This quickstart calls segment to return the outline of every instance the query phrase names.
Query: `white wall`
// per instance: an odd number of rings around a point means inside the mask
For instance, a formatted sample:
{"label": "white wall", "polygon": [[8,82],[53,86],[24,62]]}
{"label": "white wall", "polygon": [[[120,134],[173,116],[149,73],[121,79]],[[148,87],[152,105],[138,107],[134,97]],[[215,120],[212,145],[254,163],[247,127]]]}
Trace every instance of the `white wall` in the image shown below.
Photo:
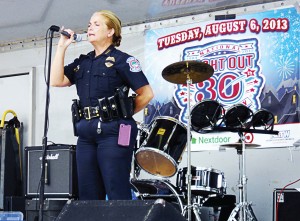
{"label": "white wall", "polygon": [[[20,50],[8,52],[4,52],[0,54],[0,75],[4,75],[29,72],[29,75],[18,77],[4,78],[0,79],[0,98],[1,102],[0,109],[0,114],[9,109],[13,109],[24,124],[24,146],[41,146],[44,133],[44,126],[46,91],[46,85],[44,79],[44,70],[45,48],[31,48],[33,49]],[[252,201],[255,214],[258,220],[263,221],[267,221],[272,220],[273,189],[283,187],[287,184],[299,178],[300,158],[300,151],[286,148],[246,150],[246,174],[248,178],[247,190],[248,194],[248,201]],[[76,97],[76,92],[74,87],[69,88],[50,88],[49,125],[47,136],[49,141],[56,143],[71,144],[76,144],[76,139],[73,135],[70,110],[71,100]],[[192,152],[192,165],[203,167],[213,167],[224,172],[227,183],[227,193],[236,195],[238,200],[238,187],[237,189],[239,159],[235,150],[229,150],[225,151],[216,151]],[[137,57],[143,66],[144,60],[144,35],[143,31],[134,32],[134,30],[126,33],[123,37],[122,45],[121,49]],[[68,50],[66,60],[66,64],[81,53],[85,53],[91,49],[87,42],[81,42],[72,45]],[[178,167],[186,167],[187,163],[187,156],[185,152],[182,161]],[[140,178],[158,179],[142,171]],[[136,121],[141,121],[142,117],[141,113],[136,116]],[[175,185],[176,175],[169,180]],[[290,187],[299,186],[299,183]],[[6,119],[10,119],[8,115]]]}

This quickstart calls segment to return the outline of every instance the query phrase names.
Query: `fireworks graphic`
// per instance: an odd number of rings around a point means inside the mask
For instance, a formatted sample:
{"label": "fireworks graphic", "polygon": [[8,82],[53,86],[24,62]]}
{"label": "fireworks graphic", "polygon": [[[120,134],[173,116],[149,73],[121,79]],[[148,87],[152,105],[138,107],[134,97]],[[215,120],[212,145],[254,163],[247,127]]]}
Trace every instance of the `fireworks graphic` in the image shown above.
{"label": "fireworks graphic", "polygon": [[291,77],[294,72],[294,66],[295,68],[294,61],[293,62],[291,58],[288,57],[286,58],[282,56],[279,61],[277,71],[282,80],[285,80]]}

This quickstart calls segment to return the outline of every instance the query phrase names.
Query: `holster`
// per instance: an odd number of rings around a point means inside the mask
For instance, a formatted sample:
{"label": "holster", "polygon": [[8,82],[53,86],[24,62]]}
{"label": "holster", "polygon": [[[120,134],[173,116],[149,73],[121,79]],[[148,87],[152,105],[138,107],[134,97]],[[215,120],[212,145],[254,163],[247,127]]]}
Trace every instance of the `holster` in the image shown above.
{"label": "holster", "polygon": [[99,114],[103,122],[115,120],[122,118],[131,118],[134,113],[135,96],[129,97],[128,96],[128,87],[124,86],[123,86],[119,88],[116,88],[115,93],[113,96],[106,98],[106,97],[99,99],[98,98],[99,106]]}
{"label": "holster", "polygon": [[78,136],[76,128],[76,124],[79,120],[80,122],[81,116],[81,112],[79,104],[79,101],[76,99],[71,100],[73,101],[72,105],[71,106],[72,118],[73,130],[74,136]]}
{"label": "holster", "polygon": [[122,86],[122,87],[116,89],[115,97],[119,107],[119,111],[122,117],[123,118],[127,119],[132,117],[134,113],[134,107],[135,103],[134,101],[135,97],[128,97],[128,89],[126,86]]}

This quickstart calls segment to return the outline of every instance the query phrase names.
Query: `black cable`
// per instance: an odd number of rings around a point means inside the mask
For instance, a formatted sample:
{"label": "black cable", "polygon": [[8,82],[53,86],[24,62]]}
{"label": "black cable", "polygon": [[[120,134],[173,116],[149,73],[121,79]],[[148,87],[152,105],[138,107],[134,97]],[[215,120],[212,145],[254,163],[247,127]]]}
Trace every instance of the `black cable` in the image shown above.
{"label": "black cable", "polygon": [[[46,85],[49,83],[47,82],[51,79],[47,79],[47,69],[46,69],[47,67],[48,53],[48,38],[50,34],[50,28],[49,28],[46,33],[46,42],[45,53],[44,70],[44,80]],[[49,117],[48,115],[46,120],[47,128],[46,133],[48,133],[49,125]],[[46,96],[49,96],[49,99],[47,104],[46,105],[47,110],[49,108],[50,100],[50,94],[48,90],[48,95]],[[52,65],[50,64],[48,64],[48,65]]]}

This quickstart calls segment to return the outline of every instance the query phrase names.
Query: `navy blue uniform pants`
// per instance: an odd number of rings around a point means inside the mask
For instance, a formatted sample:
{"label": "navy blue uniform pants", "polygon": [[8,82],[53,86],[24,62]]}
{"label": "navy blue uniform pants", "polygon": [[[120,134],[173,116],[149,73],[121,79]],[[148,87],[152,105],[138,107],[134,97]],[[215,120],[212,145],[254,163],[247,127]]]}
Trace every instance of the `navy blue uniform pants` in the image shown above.
{"label": "navy blue uniform pants", "polygon": [[[108,200],[127,200],[132,199],[130,180],[131,165],[134,147],[136,141],[137,131],[137,125],[133,119],[125,120],[118,120],[105,123],[101,122],[101,134],[96,133],[99,120],[97,118],[90,120],[80,120],[76,125],[78,134],[78,138],[76,150],[77,171],[78,175],[79,200],[104,200],[107,194]],[[118,145],[118,141],[119,125],[122,123],[127,125],[131,124],[131,129],[130,146],[122,146]]]}

